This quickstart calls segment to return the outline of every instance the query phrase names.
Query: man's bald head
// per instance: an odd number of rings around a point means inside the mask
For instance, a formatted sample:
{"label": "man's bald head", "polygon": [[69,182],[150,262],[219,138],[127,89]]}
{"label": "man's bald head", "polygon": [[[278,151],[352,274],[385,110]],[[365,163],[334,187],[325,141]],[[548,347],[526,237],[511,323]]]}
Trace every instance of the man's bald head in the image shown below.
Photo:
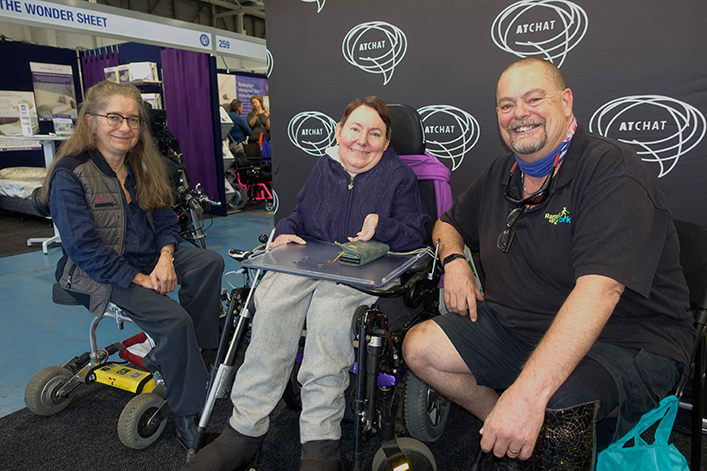
{"label": "man's bald head", "polygon": [[506,67],[501,75],[502,76],[507,72],[517,68],[532,65],[540,65],[543,69],[545,74],[557,91],[563,91],[566,87],[563,77],[559,70],[555,65],[548,61],[532,57],[528,58],[522,58],[512,63]]}

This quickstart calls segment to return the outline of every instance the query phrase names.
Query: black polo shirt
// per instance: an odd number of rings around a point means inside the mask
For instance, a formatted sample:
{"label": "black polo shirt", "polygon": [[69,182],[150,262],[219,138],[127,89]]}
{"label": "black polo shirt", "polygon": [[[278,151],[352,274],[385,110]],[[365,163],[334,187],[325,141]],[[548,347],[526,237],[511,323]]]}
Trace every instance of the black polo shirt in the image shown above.
{"label": "black polo shirt", "polygon": [[[514,222],[515,237],[506,255],[497,246],[498,235],[506,228],[506,216],[516,207],[504,198],[508,174],[516,159],[511,153],[493,162],[440,218],[457,229],[470,249],[479,252],[485,276],[485,298],[503,325],[514,335],[534,347],[547,330],[580,276],[592,274],[607,276],[623,284],[626,288],[598,341],[647,350],[686,363],[694,332],[688,311],[688,291],[679,262],[679,246],[676,232],[664,198],[644,164],[630,147],[613,140],[585,132],[580,124],[563,162],[553,180],[549,196],[543,203],[529,208]],[[520,171],[516,171],[510,184],[513,197],[521,197]]]}

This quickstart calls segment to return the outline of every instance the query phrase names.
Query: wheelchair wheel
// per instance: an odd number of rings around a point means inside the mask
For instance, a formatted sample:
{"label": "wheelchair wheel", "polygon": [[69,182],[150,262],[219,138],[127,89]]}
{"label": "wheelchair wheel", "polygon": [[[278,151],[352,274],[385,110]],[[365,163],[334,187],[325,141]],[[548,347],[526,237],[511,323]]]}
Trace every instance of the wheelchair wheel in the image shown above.
{"label": "wheelchair wheel", "polygon": [[60,389],[73,375],[69,370],[61,367],[52,366],[42,369],[33,376],[26,386],[24,397],[25,403],[29,410],[37,415],[46,416],[50,416],[58,413],[65,409],[72,400],[71,396],[60,398],[56,394]]}
{"label": "wheelchair wheel", "polygon": [[[407,437],[397,439],[400,448],[406,456],[410,471],[437,471],[436,462],[432,453],[427,446],[417,440]],[[372,471],[392,471],[384,451],[381,447],[376,453],[373,460]]]}
{"label": "wheelchair wheel", "polygon": [[277,211],[279,207],[279,198],[277,194],[274,189],[270,189],[273,196],[273,200],[267,200],[265,204],[264,209],[269,212],[277,212]]}
{"label": "wheelchair wheel", "polygon": [[229,200],[228,204],[230,208],[239,210],[243,208],[246,204],[248,199],[247,191],[242,185],[234,181],[231,185],[235,192],[234,196]]}
{"label": "wheelchair wheel", "polygon": [[440,437],[445,427],[451,406],[450,401],[440,395],[412,373],[408,372],[406,381],[404,405],[405,422],[409,433],[412,437],[425,442],[434,442]]}
{"label": "wheelchair wheel", "polygon": [[149,393],[145,393],[136,396],[128,402],[121,414],[118,423],[118,435],[121,442],[126,446],[133,449],[142,449],[147,447],[156,441],[162,433],[166,424],[166,419],[151,428],[148,423],[151,416],[162,406],[164,399],[157,394]]}

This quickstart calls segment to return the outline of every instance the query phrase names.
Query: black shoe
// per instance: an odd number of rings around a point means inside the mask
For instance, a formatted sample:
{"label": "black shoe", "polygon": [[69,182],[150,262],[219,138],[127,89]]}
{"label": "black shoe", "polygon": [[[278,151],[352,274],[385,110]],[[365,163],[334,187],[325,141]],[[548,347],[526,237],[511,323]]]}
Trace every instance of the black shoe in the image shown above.
{"label": "black shoe", "polygon": [[155,373],[159,372],[159,368],[160,364],[154,356],[154,347],[142,358],[142,363],[145,368],[151,373]]}
{"label": "black shoe", "polygon": [[241,434],[228,425],[218,438],[198,452],[191,461],[183,466],[179,471],[231,471],[243,469],[252,462],[264,440],[265,436],[253,437]]}
{"label": "black shoe", "polygon": [[502,457],[504,458],[499,459],[494,457],[495,465],[492,469],[498,471],[532,471],[535,469],[532,464],[530,460],[512,459],[506,456]]}
{"label": "black shoe", "polygon": [[341,459],[339,451],[339,440],[319,440],[307,442],[302,445],[302,449],[300,463],[300,471],[346,471],[351,469],[350,463]]}
{"label": "black shoe", "polygon": [[186,416],[174,416],[175,428],[175,436],[180,445],[187,451],[190,449],[193,443],[197,428],[197,415],[188,415]]}

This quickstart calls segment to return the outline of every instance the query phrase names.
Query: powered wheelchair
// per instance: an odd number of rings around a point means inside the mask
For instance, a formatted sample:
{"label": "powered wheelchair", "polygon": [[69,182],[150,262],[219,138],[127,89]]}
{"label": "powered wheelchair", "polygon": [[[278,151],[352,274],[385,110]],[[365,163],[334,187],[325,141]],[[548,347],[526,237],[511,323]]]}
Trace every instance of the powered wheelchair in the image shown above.
{"label": "powered wheelchair", "polygon": [[[123,409],[118,422],[118,435],[121,442],[129,448],[142,449],[154,443],[161,435],[165,427],[170,411],[166,401],[166,389],[164,381],[158,371],[151,373],[144,367],[140,353],[130,353],[129,347],[145,342],[150,348],[156,346],[151,338],[143,333],[101,349],[98,348],[96,331],[100,322],[106,319],[114,319],[117,330],[123,330],[125,322],[134,323],[121,309],[110,302],[105,312],[92,320],[89,330],[90,351],[74,357],[60,367],[54,366],[46,367],[35,374],[27,384],[24,397],[28,409],[33,413],[44,416],[54,415],[64,410],[72,401],[71,393],[82,384],[99,383],[129,391],[136,394]],[[65,305],[82,305],[55,282],[52,289],[52,298],[55,303]],[[116,353],[126,361],[122,362],[109,361],[109,357]]]}
{"label": "powered wheelchair", "polygon": [[[123,331],[125,322],[136,324],[119,306],[109,302],[104,312],[93,318],[89,328],[90,350],[72,358],[61,366],[50,366],[39,371],[29,381],[25,389],[24,400],[29,410],[37,415],[50,416],[63,411],[73,400],[72,392],[83,384],[100,383],[136,394],[123,409],[117,425],[119,439],[125,446],[135,449],[143,449],[155,442],[161,436],[171,412],[166,399],[167,389],[157,364],[144,357],[155,347],[155,342],[144,332],[102,348],[98,349],[97,332],[99,323],[107,319],[114,319],[117,330]],[[203,212],[204,205],[217,204],[207,199],[197,184],[196,188],[186,190],[180,185],[177,206],[182,205],[190,210],[193,220],[197,219],[197,209]],[[57,304],[73,306],[84,305],[55,282],[52,287],[52,301]],[[38,212],[45,216],[50,217],[49,205],[35,192],[33,203]],[[203,229],[189,231],[192,238],[184,237],[197,246],[205,247]],[[117,353],[123,361],[113,361],[109,358]],[[184,228],[180,225],[180,233],[184,236]]]}
{"label": "powered wheelchair", "polygon": [[270,162],[258,157],[249,157],[243,152],[233,153],[234,161],[225,171],[226,177],[234,191],[234,195],[228,200],[229,208],[240,210],[248,203],[265,201],[265,211],[276,211],[278,206],[278,197],[272,186],[272,166]]}
{"label": "powered wheelchair", "polygon": [[[437,469],[433,455],[421,441],[433,442],[441,436],[451,407],[450,402],[435,392],[406,369],[402,354],[402,345],[405,334],[413,325],[439,314],[439,279],[441,274],[434,251],[428,249],[417,257],[414,264],[394,282],[378,289],[353,286],[380,299],[373,306],[361,306],[355,311],[352,328],[356,331],[354,346],[357,350],[357,360],[351,373],[355,376],[347,393],[347,415],[355,424],[354,449],[354,469],[363,470],[363,443],[377,435],[381,438],[382,445],[373,459],[373,471],[410,469],[424,471]],[[424,154],[424,136],[419,116],[412,107],[401,105],[389,105],[395,131],[391,145],[418,174],[421,196],[433,221],[426,227],[429,241],[433,222],[451,203],[451,193],[448,188],[449,170],[428,154]],[[234,330],[223,335],[216,360],[220,365],[214,374],[193,447],[188,456],[193,456],[203,444],[203,439],[216,399],[226,397],[235,374],[235,358],[240,344],[246,340],[255,311],[252,298],[262,270],[242,268],[245,279],[244,287],[231,290],[225,326]],[[292,409],[300,408],[297,372],[302,352],[301,348],[283,398]],[[232,249],[228,255],[248,266],[247,260],[267,250],[268,245],[262,245],[251,252]],[[425,171],[426,165],[436,166],[434,172]],[[443,177],[432,180],[430,175],[435,173]],[[261,244],[268,239],[261,235]],[[439,192],[434,186],[446,188]],[[399,314],[402,307],[406,314]],[[411,437],[398,437],[407,434]]]}

